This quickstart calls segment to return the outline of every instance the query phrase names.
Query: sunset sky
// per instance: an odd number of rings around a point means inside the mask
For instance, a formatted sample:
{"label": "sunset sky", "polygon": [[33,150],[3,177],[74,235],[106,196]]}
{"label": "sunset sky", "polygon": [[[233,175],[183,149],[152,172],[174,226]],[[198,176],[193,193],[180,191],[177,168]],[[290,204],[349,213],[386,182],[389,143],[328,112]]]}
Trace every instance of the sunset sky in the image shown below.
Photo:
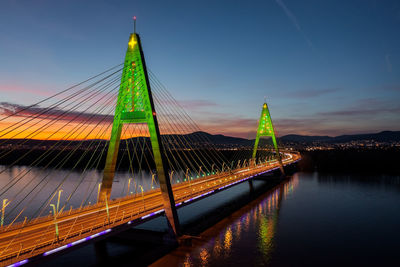
{"label": "sunset sky", "polygon": [[148,67],[168,89],[204,131],[248,138],[254,137],[264,98],[268,103],[278,136],[288,134],[335,135],[375,132],[386,130],[400,130],[400,2],[387,0],[331,1],[309,0],[213,1],[103,1],[1,0],[0,8],[0,103],[30,105],[122,62],[126,51],[129,35],[133,30],[132,16],[137,15],[137,30],[140,34]]}

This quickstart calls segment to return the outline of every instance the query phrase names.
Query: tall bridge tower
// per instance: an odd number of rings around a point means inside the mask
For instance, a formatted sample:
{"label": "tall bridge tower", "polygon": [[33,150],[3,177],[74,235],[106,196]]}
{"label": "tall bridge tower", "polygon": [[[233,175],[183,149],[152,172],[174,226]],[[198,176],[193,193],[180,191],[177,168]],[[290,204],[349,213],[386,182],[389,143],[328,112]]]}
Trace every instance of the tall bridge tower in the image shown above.
{"label": "tall bridge tower", "polygon": [[252,158],[254,162],[255,160],[260,137],[265,136],[271,137],[275,150],[282,174],[284,174],[284,171],[282,162],[281,158],[277,144],[275,133],[272,121],[268,107],[267,103],[264,103],[263,106],[259,122],[259,124],[255,141]]}
{"label": "tall bridge tower", "polygon": [[112,129],[99,197],[99,202],[107,202],[110,198],[119,148],[122,129],[124,124],[133,123],[141,123],[147,124],[156,167],[157,176],[159,180],[161,193],[163,198],[165,213],[169,223],[175,234],[179,234],[179,222],[170,181],[167,176],[168,172],[165,164],[166,160],[161,141],[159,128],[157,120],[157,114],[155,109],[143,52],[140,39],[138,34],[134,33],[130,36],[124,64],[118,98],[116,106]]}

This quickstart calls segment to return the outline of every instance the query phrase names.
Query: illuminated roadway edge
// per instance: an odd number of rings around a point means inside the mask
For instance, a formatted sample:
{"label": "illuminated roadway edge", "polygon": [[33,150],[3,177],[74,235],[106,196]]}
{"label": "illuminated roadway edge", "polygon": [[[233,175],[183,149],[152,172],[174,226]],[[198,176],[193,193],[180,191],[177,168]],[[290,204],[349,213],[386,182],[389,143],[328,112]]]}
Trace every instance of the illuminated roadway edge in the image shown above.
{"label": "illuminated roadway edge", "polygon": [[[112,234],[113,235],[126,230],[132,227],[140,224],[160,216],[164,214],[164,209],[160,209],[160,210],[150,213],[141,217],[120,225],[107,229],[89,236],[67,244],[50,250],[46,252],[40,254],[14,263],[7,267],[15,267],[20,266],[32,261],[35,261],[41,258],[61,252],[65,252],[65,250],[72,247],[76,248],[80,247],[77,245],[86,245],[88,241],[98,240],[103,239],[107,237]],[[176,208],[180,208],[211,195],[219,192],[253,178],[279,169],[279,167],[276,167],[269,170],[255,174],[251,176],[244,178],[223,186],[214,190],[212,190],[184,201],[175,204]],[[288,166],[293,164],[301,160],[301,157],[289,163],[284,164],[284,166]]]}

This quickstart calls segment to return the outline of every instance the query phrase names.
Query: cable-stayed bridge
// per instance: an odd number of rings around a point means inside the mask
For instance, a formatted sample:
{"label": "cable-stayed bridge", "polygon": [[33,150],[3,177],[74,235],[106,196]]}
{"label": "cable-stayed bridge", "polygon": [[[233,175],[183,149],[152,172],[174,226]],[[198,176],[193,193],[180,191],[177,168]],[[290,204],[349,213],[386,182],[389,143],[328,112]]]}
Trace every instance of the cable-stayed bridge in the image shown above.
{"label": "cable-stayed bridge", "polygon": [[[121,231],[161,215],[165,215],[172,236],[177,238],[181,234],[177,209],[242,182],[278,169],[284,174],[284,166],[292,164],[300,159],[299,153],[279,151],[271,118],[267,104],[263,104],[254,147],[225,147],[210,140],[199,128],[146,65],[139,34],[133,33],[130,37],[124,62],[30,106],[2,103],[0,109],[0,155],[1,175],[0,202],[2,200],[0,234],[0,264],[18,266]],[[272,137],[272,148],[257,149],[262,136]]]}

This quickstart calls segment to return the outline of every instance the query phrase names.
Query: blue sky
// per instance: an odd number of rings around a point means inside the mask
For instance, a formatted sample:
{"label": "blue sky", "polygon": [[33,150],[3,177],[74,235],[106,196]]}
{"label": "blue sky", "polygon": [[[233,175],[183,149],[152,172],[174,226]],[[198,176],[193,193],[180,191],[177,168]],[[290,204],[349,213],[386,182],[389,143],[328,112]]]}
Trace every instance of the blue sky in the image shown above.
{"label": "blue sky", "polygon": [[185,106],[193,119],[206,131],[253,138],[264,98],[266,98],[279,135],[293,133],[313,135],[335,135],[400,129],[400,1],[310,1],[280,0],[246,1],[64,1],[39,0],[35,1],[1,0],[0,5],[0,101],[26,105],[83,80],[123,61],[132,24],[132,16],[136,15],[138,19],[137,29],[141,37],[147,65],[167,87],[173,96]]}

